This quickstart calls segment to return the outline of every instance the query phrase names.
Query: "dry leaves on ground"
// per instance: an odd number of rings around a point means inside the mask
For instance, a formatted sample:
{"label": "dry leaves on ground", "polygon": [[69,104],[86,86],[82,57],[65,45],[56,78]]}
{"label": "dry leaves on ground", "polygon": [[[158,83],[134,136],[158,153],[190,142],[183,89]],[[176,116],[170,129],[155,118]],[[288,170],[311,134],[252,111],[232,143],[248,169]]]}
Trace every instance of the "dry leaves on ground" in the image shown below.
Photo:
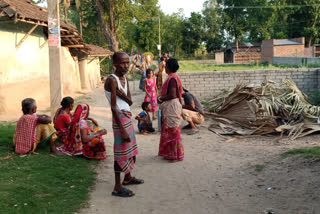
{"label": "dry leaves on ground", "polygon": [[289,79],[284,79],[280,85],[272,81],[264,81],[261,86],[251,86],[243,84],[237,85],[231,93],[225,91],[208,101],[207,106],[210,112],[206,114],[211,117],[213,122],[209,128],[209,130],[221,136],[226,135],[232,135],[236,134],[245,136],[252,135],[259,135],[275,133],[287,134],[291,139],[295,139],[301,137],[320,131],[320,126],[316,123],[316,119],[320,116],[320,107],[311,105],[308,101],[308,97],[298,88],[293,80]]}

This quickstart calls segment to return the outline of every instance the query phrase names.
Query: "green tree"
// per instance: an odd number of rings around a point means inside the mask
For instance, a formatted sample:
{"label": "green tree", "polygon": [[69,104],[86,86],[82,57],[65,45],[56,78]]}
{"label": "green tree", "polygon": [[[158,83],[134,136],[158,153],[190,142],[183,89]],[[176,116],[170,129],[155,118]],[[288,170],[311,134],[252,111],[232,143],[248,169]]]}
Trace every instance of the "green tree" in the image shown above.
{"label": "green tree", "polygon": [[270,37],[273,39],[281,39],[288,38],[289,36],[289,27],[290,23],[288,21],[289,14],[292,12],[292,8],[287,7],[287,3],[285,1],[279,0],[271,0],[268,5],[273,7],[274,9],[271,20],[271,25],[269,30],[270,32]]}
{"label": "green tree", "polygon": [[[288,31],[289,37],[299,37],[303,36],[306,37],[307,45],[310,46],[316,41],[319,35],[320,31],[320,4],[319,0],[286,0],[287,4],[296,5],[300,5],[300,6],[293,8],[288,15],[288,22],[293,24],[288,25]],[[303,19],[300,18],[303,17]]]}
{"label": "green tree", "polygon": [[192,12],[190,18],[185,19],[184,22],[183,31],[182,29],[183,37],[183,46],[186,53],[187,54],[194,54],[195,52],[200,46],[202,42],[203,36],[203,31],[204,33],[203,26],[204,20],[201,14]]}
{"label": "green tree", "polygon": [[158,24],[154,23],[157,21],[150,19],[148,19],[141,22],[137,23],[133,29],[133,34],[132,38],[137,48],[145,52],[149,51],[155,54],[157,50],[158,38]]}
{"label": "green tree", "polygon": [[204,34],[203,39],[206,45],[207,52],[211,52],[215,50],[220,49],[223,43],[223,32],[221,26],[222,20],[218,13],[217,2],[216,0],[206,0],[204,4],[202,14],[203,12],[204,22]]}
{"label": "green tree", "polygon": [[172,54],[175,56],[179,56],[184,51],[182,50],[184,37],[183,35],[184,23],[184,19],[183,11],[181,10],[177,13],[175,13],[171,15],[162,15],[161,18],[161,30],[162,46],[162,50],[163,52],[167,52]]}
{"label": "green tree", "polygon": [[158,0],[116,0],[118,1],[110,0],[106,1],[102,0],[93,0],[96,9],[101,31],[102,31],[105,38],[111,45],[111,49],[114,51],[119,51],[119,42],[123,38],[125,38],[126,28],[127,25],[147,18],[152,16],[158,9],[157,5]]}
{"label": "green tree", "polygon": [[259,41],[259,42],[265,39],[271,39],[272,32],[272,27],[275,22],[274,23],[274,18],[276,11],[276,9],[269,4],[271,2],[268,0],[251,0],[250,5],[254,7],[252,8],[247,8],[248,16],[247,20],[249,24],[248,27],[248,39],[251,41]]}
{"label": "green tree", "polygon": [[220,7],[220,11],[222,18],[222,23],[223,29],[225,29],[227,33],[233,37],[235,41],[237,49],[238,49],[238,47],[239,41],[243,40],[246,33],[247,33],[249,24],[248,21],[248,12],[246,8],[242,7],[250,5],[250,0],[218,0],[217,2]]}

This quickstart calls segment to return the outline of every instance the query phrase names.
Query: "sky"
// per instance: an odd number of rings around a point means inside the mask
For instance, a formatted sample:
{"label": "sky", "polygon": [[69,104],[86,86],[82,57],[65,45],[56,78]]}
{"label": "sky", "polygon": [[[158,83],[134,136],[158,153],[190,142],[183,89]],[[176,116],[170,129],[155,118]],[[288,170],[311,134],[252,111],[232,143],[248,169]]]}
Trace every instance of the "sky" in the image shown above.
{"label": "sky", "polygon": [[199,12],[202,10],[203,6],[203,4],[205,0],[159,0],[160,7],[163,12],[167,14],[171,14],[175,12],[178,12],[179,8],[182,8],[186,17],[190,17],[191,12]]}
{"label": "sky", "polygon": [[[171,14],[177,12],[181,7],[184,11],[184,15],[187,17],[190,17],[192,11],[193,12],[200,12],[203,8],[203,4],[205,0],[158,0],[158,2],[162,11],[166,14]],[[41,6],[46,6],[46,3],[42,4],[38,4]]]}

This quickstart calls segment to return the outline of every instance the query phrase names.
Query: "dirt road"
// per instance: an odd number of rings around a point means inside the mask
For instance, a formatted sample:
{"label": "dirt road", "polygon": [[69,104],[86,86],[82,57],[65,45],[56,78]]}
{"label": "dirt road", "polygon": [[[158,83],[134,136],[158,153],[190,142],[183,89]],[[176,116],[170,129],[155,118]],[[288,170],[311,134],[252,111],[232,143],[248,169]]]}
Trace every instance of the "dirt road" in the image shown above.
{"label": "dirt road", "polygon": [[[137,135],[139,153],[133,175],[145,179],[145,184],[129,187],[137,194],[132,198],[120,198],[111,196],[114,183],[113,162],[113,137],[111,123],[111,111],[104,94],[103,89],[99,88],[89,94],[91,110],[90,115],[109,131],[106,138],[108,158],[100,163],[97,169],[97,182],[91,193],[91,198],[86,208],[79,212],[85,214],[91,213],[96,214],[161,214],[165,213],[184,214],[257,214],[261,213],[300,214],[311,214],[320,213],[319,193],[320,185],[320,164],[319,160],[292,157],[288,158],[283,158],[279,155],[291,148],[319,145],[318,135],[291,142],[285,139],[278,141],[276,137],[256,137],[241,139],[228,143],[208,130],[209,120],[202,126],[199,134],[191,136],[182,134],[185,151],[185,161],[171,163],[157,156],[160,133],[147,136]],[[140,113],[140,105],[143,99],[143,94],[133,96],[134,104],[132,108],[133,115]]]}

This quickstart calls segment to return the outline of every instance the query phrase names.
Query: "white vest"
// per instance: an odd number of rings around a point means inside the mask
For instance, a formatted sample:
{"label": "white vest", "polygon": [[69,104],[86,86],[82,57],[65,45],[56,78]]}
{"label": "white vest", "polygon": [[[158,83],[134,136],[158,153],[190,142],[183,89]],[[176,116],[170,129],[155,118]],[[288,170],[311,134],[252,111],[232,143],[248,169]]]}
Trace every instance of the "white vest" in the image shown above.
{"label": "white vest", "polygon": [[[130,111],[130,107],[128,103],[122,99],[117,96],[116,99],[116,105],[118,110],[121,110]],[[128,87],[127,80],[125,77],[125,86],[123,87],[120,81],[118,76],[114,74],[110,74],[117,80],[117,85],[120,91],[121,90],[127,95],[128,91]],[[105,90],[105,93],[108,100],[111,106],[111,92]]]}

